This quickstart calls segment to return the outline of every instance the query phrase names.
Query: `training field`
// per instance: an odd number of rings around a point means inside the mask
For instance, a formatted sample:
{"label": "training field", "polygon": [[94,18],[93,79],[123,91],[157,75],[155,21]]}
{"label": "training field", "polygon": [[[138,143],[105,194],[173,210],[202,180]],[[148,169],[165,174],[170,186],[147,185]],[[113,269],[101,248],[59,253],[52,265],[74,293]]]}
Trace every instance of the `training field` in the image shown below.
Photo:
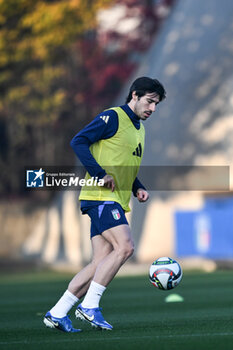
{"label": "training field", "polygon": [[[104,316],[114,327],[113,331],[99,331],[79,321],[74,319],[74,309],[70,313],[74,326],[83,328],[83,333],[69,334],[46,328],[42,322],[43,315],[64,291],[72,275],[49,272],[39,272],[15,275],[1,276],[0,285],[0,350],[28,350],[47,350],[97,349],[106,350],[116,349],[121,350],[133,349],[137,350],[157,349],[198,350],[233,349],[233,271],[218,271],[212,274],[184,272],[183,280],[179,286],[171,292],[157,290],[149,281],[147,276],[115,278],[105,293],[101,306],[104,308]],[[184,302],[165,303],[165,297],[170,293],[177,293],[184,298]]]}

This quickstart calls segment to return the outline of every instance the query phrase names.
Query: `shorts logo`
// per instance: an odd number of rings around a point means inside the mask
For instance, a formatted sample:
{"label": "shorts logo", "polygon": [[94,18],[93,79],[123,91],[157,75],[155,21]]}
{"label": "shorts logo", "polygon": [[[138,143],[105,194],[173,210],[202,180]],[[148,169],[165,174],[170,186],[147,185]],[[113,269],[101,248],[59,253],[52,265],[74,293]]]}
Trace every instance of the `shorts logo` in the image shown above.
{"label": "shorts logo", "polygon": [[119,220],[121,216],[118,210],[119,209],[115,209],[111,211],[114,219],[117,220]]}

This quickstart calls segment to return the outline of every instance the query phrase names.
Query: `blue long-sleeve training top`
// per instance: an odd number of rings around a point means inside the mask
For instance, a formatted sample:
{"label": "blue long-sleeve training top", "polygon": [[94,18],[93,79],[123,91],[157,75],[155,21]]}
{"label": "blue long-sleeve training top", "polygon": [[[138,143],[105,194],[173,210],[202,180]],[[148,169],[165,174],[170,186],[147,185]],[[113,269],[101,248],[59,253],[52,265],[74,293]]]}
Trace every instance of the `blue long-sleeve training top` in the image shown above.
{"label": "blue long-sleeve training top", "polygon": [[[79,159],[89,174],[93,177],[103,178],[106,174],[105,170],[97,163],[95,159],[92,155],[89,148],[92,144],[102,139],[107,139],[115,135],[118,129],[118,116],[115,111],[110,109],[103,112],[96,116],[91,123],[90,123],[74,136],[70,143],[71,146]],[[120,107],[126,112],[129,117],[136,128],[139,129],[140,127],[140,120],[134,112],[130,108],[127,104]],[[136,197],[136,193],[139,188],[146,189],[141,183],[137,177],[133,184],[132,192]],[[81,207],[89,203],[83,203],[86,202],[95,202],[93,201],[81,201]]]}

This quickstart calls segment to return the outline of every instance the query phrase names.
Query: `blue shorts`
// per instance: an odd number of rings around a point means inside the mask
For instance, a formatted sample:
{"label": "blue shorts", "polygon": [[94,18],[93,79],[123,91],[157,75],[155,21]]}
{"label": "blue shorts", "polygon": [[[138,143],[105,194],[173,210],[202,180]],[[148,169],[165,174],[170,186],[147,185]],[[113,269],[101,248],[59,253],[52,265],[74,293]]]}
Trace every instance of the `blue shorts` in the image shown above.
{"label": "blue shorts", "polygon": [[91,238],[97,235],[99,235],[106,230],[113,227],[125,224],[129,225],[128,224],[128,222],[125,216],[125,213],[123,209],[119,203],[115,202],[110,202],[112,204],[108,204],[109,202],[103,202],[105,203],[95,206],[89,208],[89,209],[84,212],[88,214],[91,220]]}

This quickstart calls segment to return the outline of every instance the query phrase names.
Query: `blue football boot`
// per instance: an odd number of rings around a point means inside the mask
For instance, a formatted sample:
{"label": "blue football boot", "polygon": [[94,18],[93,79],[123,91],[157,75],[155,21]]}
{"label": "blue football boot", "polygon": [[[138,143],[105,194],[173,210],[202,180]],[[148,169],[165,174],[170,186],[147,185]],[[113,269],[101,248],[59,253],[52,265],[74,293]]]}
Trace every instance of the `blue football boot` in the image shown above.
{"label": "blue football boot", "polygon": [[60,330],[64,332],[70,332],[72,333],[81,332],[81,329],[77,329],[73,328],[71,320],[70,320],[69,316],[67,316],[60,318],[53,317],[50,313],[51,312],[47,312],[45,316],[43,321],[46,326],[50,328],[54,328]]}
{"label": "blue football boot", "polygon": [[105,321],[101,312],[102,308],[83,308],[81,304],[77,307],[77,308],[75,312],[76,318],[81,320],[86,321],[96,328],[107,330],[112,330],[113,328],[113,326],[109,324],[109,323]]}

